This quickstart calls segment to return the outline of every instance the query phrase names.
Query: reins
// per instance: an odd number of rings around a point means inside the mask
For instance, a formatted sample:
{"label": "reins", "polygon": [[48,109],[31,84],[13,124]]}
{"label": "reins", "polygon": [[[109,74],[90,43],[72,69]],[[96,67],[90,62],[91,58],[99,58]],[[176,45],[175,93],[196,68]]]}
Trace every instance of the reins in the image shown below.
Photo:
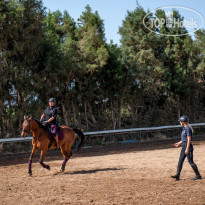
{"label": "reins", "polygon": [[[37,120],[33,118],[30,118],[37,123],[38,127],[38,128],[32,130],[35,132],[36,132],[40,129],[42,129],[39,124]],[[33,138],[35,141],[38,140],[39,136],[41,135],[41,133],[38,134],[40,135],[36,137],[35,138],[33,134]],[[30,123],[31,123],[31,122],[30,121]]]}

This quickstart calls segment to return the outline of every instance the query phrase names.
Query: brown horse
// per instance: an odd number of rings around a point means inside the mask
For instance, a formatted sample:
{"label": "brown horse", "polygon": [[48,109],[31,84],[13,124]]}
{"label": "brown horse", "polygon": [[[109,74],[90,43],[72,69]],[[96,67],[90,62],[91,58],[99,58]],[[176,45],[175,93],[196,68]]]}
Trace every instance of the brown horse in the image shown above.
{"label": "brown horse", "polygon": [[[38,149],[42,151],[41,152],[39,163],[43,166],[42,167],[47,169],[50,170],[50,166],[43,163],[44,158],[48,149],[52,149],[56,148],[56,144],[55,141],[50,141],[49,138],[49,133],[48,129],[44,126],[37,120],[31,117],[29,118],[25,116],[24,119],[24,123],[23,121],[21,136],[24,137],[31,131],[33,136],[32,142],[33,148],[29,159],[28,168],[28,172],[31,177],[32,173],[31,166],[33,156],[35,155]],[[84,135],[80,130],[76,129],[72,129],[66,126],[60,126],[60,128],[63,134],[64,138],[60,140],[59,141],[59,145],[64,158],[64,160],[62,164],[61,169],[62,173],[65,169],[65,166],[72,154],[71,149],[72,146],[76,137],[75,133],[76,134],[81,138],[81,141],[78,147],[78,151],[82,145],[84,141],[85,136]]]}

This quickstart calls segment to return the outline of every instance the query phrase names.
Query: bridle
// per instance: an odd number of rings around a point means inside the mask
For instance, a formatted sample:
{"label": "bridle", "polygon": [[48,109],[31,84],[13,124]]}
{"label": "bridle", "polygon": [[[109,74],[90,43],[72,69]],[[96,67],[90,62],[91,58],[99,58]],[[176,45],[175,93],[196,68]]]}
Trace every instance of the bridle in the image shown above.
{"label": "bridle", "polygon": [[26,120],[29,122],[28,126],[28,130],[26,131],[23,127],[22,131],[26,133],[29,133],[31,130],[31,121],[30,120]]}

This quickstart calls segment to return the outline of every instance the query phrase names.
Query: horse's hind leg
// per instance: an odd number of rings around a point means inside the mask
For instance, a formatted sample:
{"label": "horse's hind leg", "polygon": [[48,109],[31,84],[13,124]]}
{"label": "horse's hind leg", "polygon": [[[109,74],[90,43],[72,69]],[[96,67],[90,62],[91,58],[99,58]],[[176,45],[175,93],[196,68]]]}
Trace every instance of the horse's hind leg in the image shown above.
{"label": "horse's hind leg", "polygon": [[47,169],[50,170],[50,166],[43,163],[44,158],[47,150],[41,150],[41,153],[39,162],[42,166],[42,167]]}
{"label": "horse's hind leg", "polygon": [[65,147],[66,146],[62,146],[61,149],[62,155],[63,153],[64,160],[61,167],[61,171],[64,172],[67,161],[69,160],[72,155],[71,148],[69,148],[66,152]]}
{"label": "horse's hind leg", "polygon": [[31,177],[32,173],[31,166],[32,164],[32,159],[34,155],[35,155],[37,151],[37,147],[35,146],[34,145],[31,153],[31,154],[29,158],[28,168],[28,172]]}

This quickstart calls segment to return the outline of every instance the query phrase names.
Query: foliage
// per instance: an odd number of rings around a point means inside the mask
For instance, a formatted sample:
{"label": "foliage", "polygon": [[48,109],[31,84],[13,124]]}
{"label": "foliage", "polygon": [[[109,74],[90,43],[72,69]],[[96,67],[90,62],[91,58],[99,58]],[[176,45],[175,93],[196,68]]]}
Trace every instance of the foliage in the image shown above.
{"label": "foliage", "polygon": [[[0,73],[1,77],[0,84],[0,135],[8,137],[19,133],[24,113],[29,114],[38,119],[51,97],[56,97],[60,124],[64,124],[74,127],[79,127],[85,130],[114,129],[124,127],[133,127],[170,124],[175,124],[178,116],[184,114],[188,115],[192,122],[203,122],[205,96],[204,92],[205,72],[205,30],[198,30],[195,34],[195,39],[188,35],[179,36],[165,36],[160,34],[183,34],[187,32],[185,28],[169,27],[155,28],[159,35],[149,31],[143,24],[144,16],[150,11],[146,11],[138,4],[135,10],[128,12],[119,29],[119,33],[121,36],[120,45],[106,42],[104,23],[97,11],[93,12],[90,6],[86,6],[77,22],[66,12],[55,11],[46,13],[41,0],[15,0],[11,1],[3,0],[0,4]],[[165,11],[158,9],[155,15],[159,18],[166,17]],[[172,16],[181,20],[183,16],[175,9]],[[152,13],[145,20],[146,26],[150,28]]]}

